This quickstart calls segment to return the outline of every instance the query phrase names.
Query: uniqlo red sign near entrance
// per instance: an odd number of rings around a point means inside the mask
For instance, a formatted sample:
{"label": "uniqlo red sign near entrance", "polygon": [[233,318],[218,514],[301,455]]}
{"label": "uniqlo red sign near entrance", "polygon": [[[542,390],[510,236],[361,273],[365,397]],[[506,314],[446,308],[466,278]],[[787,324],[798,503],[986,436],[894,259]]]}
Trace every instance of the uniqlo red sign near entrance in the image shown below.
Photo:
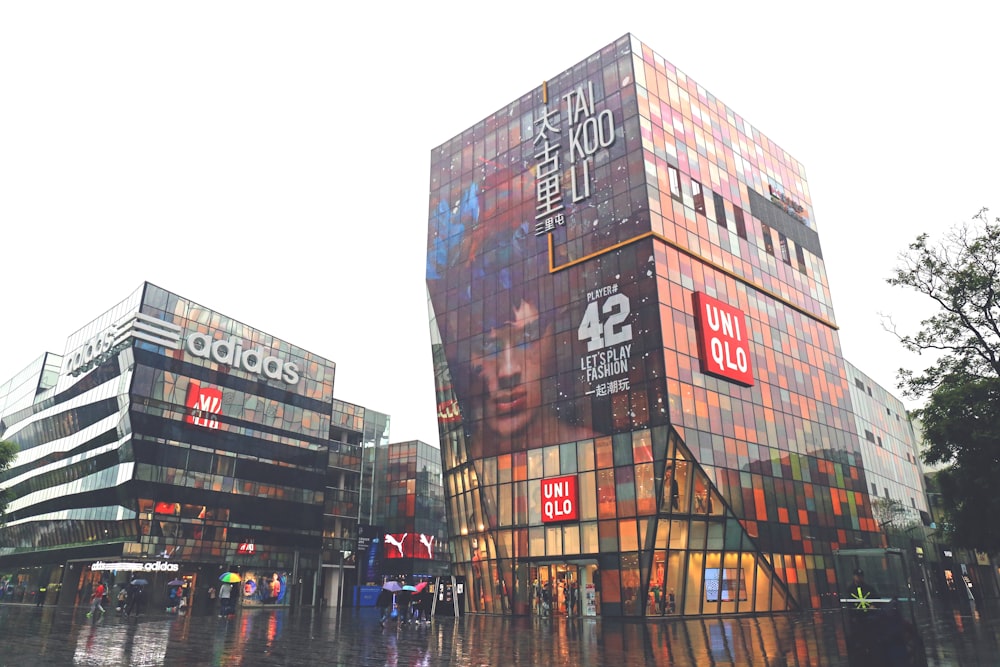
{"label": "uniqlo red sign near entrance", "polygon": [[740,310],[700,292],[694,292],[693,297],[696,328],[701,366],[703,372],[747,386],[753,386],[754,380],[750,359],[749,340],[745,314]]}
{"label": "uniqlo red sign near entrance", "polygon": [[542,512],[542,523],[568,521],[574,521],[579,519],[579,510],[577,477],[573,475],[568,475],[541,480]]}

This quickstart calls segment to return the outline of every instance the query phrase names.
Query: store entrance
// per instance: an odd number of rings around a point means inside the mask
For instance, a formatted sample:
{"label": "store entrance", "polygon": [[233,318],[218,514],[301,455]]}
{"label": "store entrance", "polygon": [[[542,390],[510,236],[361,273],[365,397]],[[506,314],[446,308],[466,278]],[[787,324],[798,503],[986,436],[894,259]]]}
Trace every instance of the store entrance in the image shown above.
{"label": "store entrance", "polygon": [[532,590],[532,614],[544,617],[558,616],[569,617],[594,616],[600,615],[600,599],[596,562],[550,562],[537,564],[531,568]]}

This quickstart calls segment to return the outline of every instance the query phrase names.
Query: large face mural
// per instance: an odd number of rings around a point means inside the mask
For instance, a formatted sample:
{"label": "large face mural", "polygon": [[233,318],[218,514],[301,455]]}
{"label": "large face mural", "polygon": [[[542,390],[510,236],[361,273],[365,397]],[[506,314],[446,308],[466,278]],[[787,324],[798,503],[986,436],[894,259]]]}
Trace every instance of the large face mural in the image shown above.
{"label": "large face mural", "polygon": [[624,118],[632,88],[618,86],[617,71],[611,86],[599,75],[549,83],[434,152],[427,275],[430,297],[444,351],[437,363],[443,427],[463,429],[472,458],[580,440],[660,423],[666,418],[661,359],[653,351],[661,348],[646,194],[641,166],[629,169],[625,150],[634,119]]}

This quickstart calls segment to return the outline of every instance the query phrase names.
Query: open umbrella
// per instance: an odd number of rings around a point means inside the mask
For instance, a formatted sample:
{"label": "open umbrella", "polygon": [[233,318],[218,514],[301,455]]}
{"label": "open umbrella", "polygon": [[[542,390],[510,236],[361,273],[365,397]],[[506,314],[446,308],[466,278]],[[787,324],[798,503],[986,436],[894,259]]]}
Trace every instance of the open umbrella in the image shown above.
{"label": "open umbrella", "polygon": [[397,592],[402,590],[402,586],[396,581],[389,581],[384,584],[382,588],[389,591],[393,592]]}
{"label": "open umbrella", "polygon": [[403,591],[412,592],[416,592],[417,590],[414,586],[410,585],[405,585],[400,589]]}
{"label": "open umbrella", "polygon": [[427,588],[428,584],[429,583],[425,581],[423,582],[419,582],[415,587],[416,592],[423,592],[423,590]]}
{"label": "open umbrella", "polygon": [[148,580],[139,578],[141,579],[134,579],[129,582],[138,586],[143,586],[148,585]]}
{"label": "open umbrella", "polygon": [[241,578],[239,574],[231,572],[226,572],[219,576],[219,580],[225,583],[236,583],[241,581]]}
{"label": "open umbrella", "polygon": [[182,586],[185,582],[179,579],[174,579],[166,583],[169,586]]}

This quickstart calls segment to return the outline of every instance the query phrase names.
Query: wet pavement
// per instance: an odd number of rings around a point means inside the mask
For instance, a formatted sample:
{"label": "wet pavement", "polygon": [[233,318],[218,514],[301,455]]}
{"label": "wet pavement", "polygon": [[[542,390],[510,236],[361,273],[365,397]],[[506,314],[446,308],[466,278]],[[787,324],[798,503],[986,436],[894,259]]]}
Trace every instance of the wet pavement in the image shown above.
{"label": "wet pavement", "polygon": [[[0,665],[221,665],[462,666],[589,666],[674,665],[681,666],[848,667],[844,630],[839,612],[788,614],[750,618],[675,619],[627,622],[609,619],[521,618],[469,616],[462,619],[440,618],[428,624],[380,628],[375,609],[337,611],[325,609],[248,609],[228,619],[205,613],[179,616],[153,611],[129,620],[109,612],[102,618],[86,619],[85,610],[0,604]],[[931,614],[925,609],[917,620],[930,667],[1000,666],[1000,610],[939,610]]]}

